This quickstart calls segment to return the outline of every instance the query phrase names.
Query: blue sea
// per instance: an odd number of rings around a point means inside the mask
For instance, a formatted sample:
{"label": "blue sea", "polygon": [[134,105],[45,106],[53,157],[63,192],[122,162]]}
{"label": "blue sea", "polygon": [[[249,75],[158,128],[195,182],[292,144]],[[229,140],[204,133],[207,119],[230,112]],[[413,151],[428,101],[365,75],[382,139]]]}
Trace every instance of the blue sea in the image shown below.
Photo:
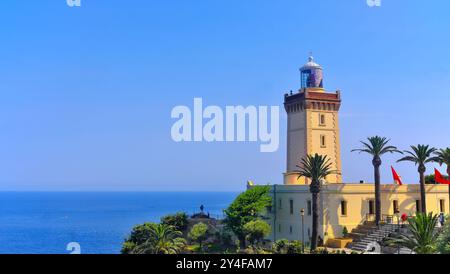
{"label": "blue sea", "polygon": [[122,242],[134,225],[146,222],[158,222],[161,217],[167,214],[183,211],[189,214],[199,211],[200,205],[204,205],[205,211],[216,217],[223,217],[223,211],[234,199],[238,193],[222,192],[109,192],[0,192],[0,254],[70,254],[66,249],[68,243],[75,242],[80,244],[82,254],[114,254],[120,252]]}

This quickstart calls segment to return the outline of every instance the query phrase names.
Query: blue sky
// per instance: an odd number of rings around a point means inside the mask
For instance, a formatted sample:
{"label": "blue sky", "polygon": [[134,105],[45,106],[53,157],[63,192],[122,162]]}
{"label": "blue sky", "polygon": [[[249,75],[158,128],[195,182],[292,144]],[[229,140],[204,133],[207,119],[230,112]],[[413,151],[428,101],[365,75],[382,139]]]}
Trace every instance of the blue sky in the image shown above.
{"label": "blue sky", "polygon": [[[393,144],[404,150],[411,144],[424,143],[439,147],[449,146],[450,98],[450,18],[448,14],[450,2],[445,0],[425,1],[383,0],[380,8],[369,8],[364,0],[338,1],[210,0],[131,1],[83,0],[81,8],[69,8],[63,0],[17,1],[4,0],[0,13],[0,190],[202,190],[215,191],[244,189],[246,180],[251,179],[258,183],[282,183],[282,173],[285,169],[285,112],[281,117],[280,149],[275,153],[260,153],[258,143],[175,143],[170,139],[171,109],[177,105],[192,105],[194,97],[202,97],[206,105],[282,105],[284,92],[299,89],[299,67],[305,62],[309,51],[313,51],[316,59],[325,68],[325,87],[331,91],[341,88],[343,99],[340,119],[344,178],[346,182],[372,181],[373,173],[369,156],[350,153],[360,140],[376,134],[390,137]],[[406,182],[414,183],[418,181],[415,167],[408,163],[394,164]],[[392,182],[389,167],[397,157],[386,156],[381,174],[384,182]]]}

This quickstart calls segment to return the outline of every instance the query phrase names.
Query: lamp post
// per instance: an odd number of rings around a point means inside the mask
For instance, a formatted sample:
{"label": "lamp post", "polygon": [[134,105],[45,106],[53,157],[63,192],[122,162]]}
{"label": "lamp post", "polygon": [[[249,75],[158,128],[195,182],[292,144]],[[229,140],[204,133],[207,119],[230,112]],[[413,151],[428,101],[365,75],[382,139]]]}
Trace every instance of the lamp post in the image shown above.
{"label": "lamp post", "polygon": [[302,252],[304,255],[305,251],[304,246],[305,246],[304,235],[304,219],[305,209],[302,208],[300,212],[301,214],[302,230]]}
{"label": "lamp post", "polygon": [[[400,234],[400,218],[399,214],[400,214],[399,210],[396,210],[394,213],[397,218],[397,233]],[[397,244],[397,254],[400,254],[400,244]]]}

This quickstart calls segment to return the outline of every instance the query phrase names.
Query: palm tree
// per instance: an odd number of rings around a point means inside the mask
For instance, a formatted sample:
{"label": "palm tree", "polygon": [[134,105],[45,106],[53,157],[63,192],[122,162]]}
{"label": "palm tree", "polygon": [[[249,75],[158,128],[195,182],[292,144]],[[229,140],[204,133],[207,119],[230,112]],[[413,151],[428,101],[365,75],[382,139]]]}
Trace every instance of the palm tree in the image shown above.
{"label": "palm tree", "polygon": [[422,213],[418,213],[417,216],[409,218],[408,221],[409,224],[408,229],[410,233],[405,234],[401,234],[396,238],[390,238],[388,241],[389,244],[394,244],[405,247],[419,254],[431,254],[435,253],[435,247],[439,234],[435,230],[438,219],[437,215],[433,215],[432,213],[426,214]]}
{"label": "palm tree", "polygon": [[320,155],[316,153],[314,156],[308,155],[301,160],[301,165],[296,165],[299,169],[299,178],[303,177],[311,179],[310,190],[312,194],[312,226],[311,247],[312,252],[317,248],[318,236],[319,207],[318,199],[318,195],[321,189],[321,181],[325,179],[329,175],[339,173],[330,169],[332,165],[329,158],[325,154],[325,156]]}
{"label": "palm tree", "polygon": [[367,138],[368,142],[360,141],[363,146],[361,149],[355,149],[351,151],[360,153],[364,152],[369,154],[373,156],[372,163],[374,167],[375,191],[375,222],[378,227],[381,220],[381,193],[380,186],[381,182],[380,171],[380,167],[382,163],[381,156],[387,153],[403,153],[396,148],[398,147],[388,145],[390,140],[384,137],[376,136]]}
{"label": "palm tree", "polygon": [[182,232],[176,230],[174,226],[163,224],[156,224],[150,228],[150,234],[147,241],[135,248],[134,252],[138,254],[177,254],[182,250],[186,243],[185,239],[182,238]]}
{"label": "palm tree", "polygon": [[421,209],[422,213],[426,213],[426,199],[425,180],[426,164],[432,162],[436,162],[440,160],[436,157],[431,156],[438,149],[428,146],[430,145],[419,145],[417,146],[411,146],[412,151],[405,151],[405,153],[409,155],[398,160],[397,162],[405,161],[409,161],[415,163],[418,167],[418,171],[420,175],[420,181],[421,203]]}
{"label": "palm tree", "polygon": [[[450,180],[450,148],[445,148],[447,149],[441,149],[435,152],[435,154],[438,159],[438,161],[437,162],[442,166],[444,163],[447,167],[447,174]],[[449,198],[450,196],[450,184],[449,186]],[[450,202],[449,204],[450,207]],[[450,199],[448,200],[450,201]]]}

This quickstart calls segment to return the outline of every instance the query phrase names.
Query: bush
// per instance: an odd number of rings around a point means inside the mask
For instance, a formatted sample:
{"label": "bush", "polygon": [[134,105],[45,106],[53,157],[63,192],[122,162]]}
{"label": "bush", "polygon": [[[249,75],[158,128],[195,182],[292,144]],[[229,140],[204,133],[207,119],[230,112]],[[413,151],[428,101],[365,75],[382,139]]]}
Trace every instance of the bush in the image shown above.
{"label": "bush", "polygon": [[231,246],[234,244],[233,240],[233,236],[232,232],[229,231],[225,229],[220,232],[218,232],[216,236],[219,242],[223,245],[227,246]]}
{"label": "bush", "polygon": [[168,215],[167,215],[161,218],[161,224],[163,224],[175,227],[176,230],[182,231],[186,230],[186,229],[188,225],[188,217],[186,213],[182,212],[177,212],[179,213]]}
{"label": "bush", "polygon": [[199,224],[194,225],[188,235],[190,239],[194,242],[198,243],[199,245],[200,251],[202,248],[202,246],[204,239],[205,241],[208,236],[208,227],[206,224],[202,223],[197,223]]}
{"label": "bush", "polygon": [[293,241],[291,242],[290,242],[287,248],[287,254],[302,254],[303,244],[299,241]]}
{"label": "bush", "polygon": [[271,230],[271,229],[270,225],[266,222],[262,220],[254,220],[256,221],[251,221],[245,224],[243,230],[249,242],[253,245],[257,244],[270,234]]}
{"label": "bush", "polygon": [[330,254],[329,250],[326,248],[317,248],[316,250],[311,252],[313,254]]}
{"label": "bush", "polygon": [[444,254],[450,254],[450,219],[447,219],[447,220],[442,231],[437,240],[436,248],[439,253]]}
{"label": "bush", "polygon": [[301,242],[299,241],[290,241],[286,239],[281,239],[276,241],[273,245],[273,249],[274,253],[279,254],[302,254],[303,252],[303,246]]}
{"label": "bush", "polygon": [[349,233],[347,228],[345,225],[343,228],[342,234],[345,239],[347,237]]}
{"label": "bush", "polygon": [[285,239],[281,239],[276,241],[275,241],[273,245],[273,249],[276,254],[286,254],[287,252],[287,247],[289,244],[289,240]]}

